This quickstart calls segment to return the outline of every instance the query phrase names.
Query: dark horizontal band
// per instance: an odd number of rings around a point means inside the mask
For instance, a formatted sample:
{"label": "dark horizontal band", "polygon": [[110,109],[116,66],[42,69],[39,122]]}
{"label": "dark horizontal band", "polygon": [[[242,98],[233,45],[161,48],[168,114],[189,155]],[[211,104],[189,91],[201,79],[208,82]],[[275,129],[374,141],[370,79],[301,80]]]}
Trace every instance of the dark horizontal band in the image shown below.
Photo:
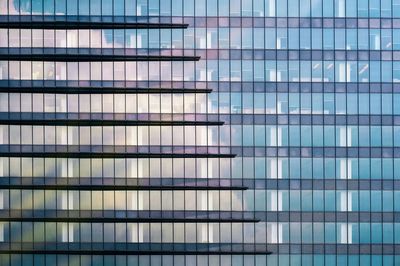
{"label": "dark horizontal band", "polygon": [[0,54],[0,60],[15,60],[38,61],[50,61],[67,62],[72,61],[72,62],[103,61],[107,61],[111,62],[116,61],[199,61],[201,57],[197,56],[174,56],[152,55],[114,55],[82,54],[73,53],[67,54],[31,54]]}
{"label": "dark horizontal band", "polygon": [[53,120],[82,120],[107,121],[111,120],[114,121],[156,121],[156,123],[163,121],[167,122],[174,121],[199,121],[204,122],[204,121],[216,123],[220,123],[218,115],[187,113],[117,113],[103,112],[105,113],[89,112],[52,112],[0,112],[0,120],[8,121],[9,120],[44,120],[48,121]]}
{"label": "dark horizontal band", "polygon": [[[67,177],[46,176],[25,177],[5,176],[0,179],[0,186],[7,188],[11,186],[43,186],[61,186],[59,187],[68,186],[66,187],[75,186],[83,187],[85,186],[102,187],[102,186],[115,188],[116,191],[121,187],[133,188],[138,187],[176,187],[178,190],[178,187],[193,188],[218,188],[218,190],[246,190],[255,187],[255,179],[244,179],[218,178],[207,178],[203,176],[191,177],[158,177],[152,176],[151,178],[147,177],[134,178],[132,177],[104,177],[100,176],[84,177]],[[286,179],[278,184],[289,184]],[[262,180],[272,184],[274,180]],[[257,189],[260,182],[257,182]],[[329,180],[334,183],[335,180]],[[298,182],[300,180],[294,180]]]}
{"label": "dark horizontal band", "polygon": [[201,89],[171,88],[133,88],[99,87],[86,87],[88,86],[80,87],[79,86],[73,87],[37,87],[33,86],[29,87],[0,87],[0,92],[21,93],[52,93],[75,94],[108,94],[112,93],[137,94],[158,94],[189,93],[211,93],[213,89]]}
{"label": "dark horizontal band", "polygon": [[25,29],[184,29],[188,28],[189,24],[173,23],[155,23],[133,22],[106,22],[84,21],[55,21],[0,21],[0,28]]}
{"label": "dark horizontal band", "polygon": [[130,223],[192,223],[257,223],[261,221],[257,219],[249,219],[227,218],[162,218],[140,217],[130,218],[132,217],[123,217],[125,218],[117,217],[61,217],[0,217],[0,222],[56,222],[91,223],[119,223],[123,222]]}
{"label": "dark horizontal band", "polygon": [[138,251],[110,250],[41,250],[30,250],[0,250],[0,254],[10,254],[14,255],[21,254],[38,254],[42,255],[46,254],[53,255],[59,254],[60,255],[95,255],[99,256],[104,255],[268,255],[273,253],[271,252],[249,251],[215,251],[211,250],[207,251],[178,251],[172,250],[168,251],[160,250],[142,250]]}
{"label": "dark horizontal band", "polygon": [[129,218],[134,219],[146,219],[150,218],[155,221],[169,219],[185,219],[202,220],[206,219],[219,220],[229,220],[238,221],[244,219],[254,223],[265,219],[265,211],[263,217],[255,216],[253,212],[247,211],[231,211],[209,210],[162,210],[113,210],[83,210],[75,209],[71,210],[55,209],[10,209],[6,210],[0,210],[0,215],[1,219],[8,220],[8,218],[30,218],[34,219],[43,218],[74,218],[105,219],[103,218],[112,219],[116,218],[121,219]]}
{"label": "dark horizontal band", "polygon": [[36,157],[43,158],[47,157],[56,158],[233,158],[237,155],[233,154],[209,153],[133,153],[125,152],[127,153],[105,152],[1,152],[0,155],[2,157]]}
{"label": "dark horizontal band", "polygon": [[157,190],[155,191],[166,190],[205,190],[209,191],[214,190],[247,190],[249,187],[241,186],[227,186],[203,185],[196,186],[192,185],[184,185],[186,184],[178,185],[135,185],[137,186],[129,185],[71,185],[67,184],[41,185],[19,185],[12,184],[8,185],[0,184],[0,189],[10,189],[45,190],[73,190],[108,191],[114,191],[119,190],[128,191]]}
{"label": "dark horizontal band", "polygon": [[220,126],[224,124],[224,122],[214,121],[169,121],[139,120],[98,120],[82,119],[77,120],[73,119],[58,119],[54,120],[50,119],[36,120],[35,119],[29,120],[28,119],[22,120],[14,120],[12,119],[8,120],[0,119],[0,125],[55,125],[78,126],[165,126],[163,125],[170,126]]}
{"label": "dark horizontal band", "polygon": [[21,246],[20,248],[11,248],[11,243],[0,243],[0,254],[57,254],[80,255],[236,255],[256,255],[268,255],[272,253],[266,249],[266,245],[256,244],[217,243],[129,243],[78,243],[80,242],[62,243],[58,242],[40,243],[24,242],[24,246],[29,246],[33,248],[25,248]]}

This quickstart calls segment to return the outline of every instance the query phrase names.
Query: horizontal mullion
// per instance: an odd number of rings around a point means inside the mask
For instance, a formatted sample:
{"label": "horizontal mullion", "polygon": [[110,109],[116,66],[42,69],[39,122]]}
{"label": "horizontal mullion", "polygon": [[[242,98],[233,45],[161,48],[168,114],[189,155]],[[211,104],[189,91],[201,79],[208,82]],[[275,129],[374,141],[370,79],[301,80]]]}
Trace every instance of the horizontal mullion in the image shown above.
{"label": "horizontal mullion", "polygon": [[152,55],[109,55],[87,54],[68,53],[58,54],[31,54],[9,54],[0,54],[0,60],[14,60],[37,61],[49,61],[68,62],[70,61],[75,62],[79,62],[96,61],[94,62],[105,61],[109,62],[118,61],[199,61],[201,57],[197,56],[174,56]]}
{"label": "horizontal mullion", "polygon": [[208,153],[133,153],[125,152],[127,153],[111,152],[1,152],[0,155],[2,157],[33,157],[44,158],[48,157],[55,158],[233,158],[237,156],[234,154]]}
{"label": "horizontal mullion", "polygon": [[[201,248],[197,247],[194,249],[186,249],[176,250],[174,247],[170,248],[166,248],[166,245],[171,246],[167,243],[163,243],[155,244],[163,247],[159,249],[151,248],[146,247],[151,243],[143,243],[144,248],[138,246],[142,244],[135,244],[138,245],[137,250],[129,249],[107,249],[103,247],[100,249],[82,249],[81,247],[74,249],[69,247],[65,249],[57,248],[54,244],[53,249],[4,249],[0,250],[0,254],[57,254],[80,255],[247,255],[253,255],[257,254],[262,255],[268,255],[273,253],[266,250],[252,249],[240,249],[236,248],[232,251],[231,244],[225,244],[227,248],[215,247],[215,244],[202,244],[205,245],[212,245],[212,247],[205,247]],[[119,246],[125,246],[130,244],[121,244]],[[181,243],[183,246],[189,245]],[[59,243],[63,245],[68,243]],[[150,244],[154,246],[154,243]]]}
{"label": "horizontal mullion", "polygon": [[159,126],[163,125],[170,126],[168,125],[175,126],[220,126],[224,124],[224,122],[216,121],[172,121],[166,121],[158,120],[160,121],[142,120],[108,120],[74,119],[54,119],[56,120],[46,119],[41,120],[31,119],[33,120],[25,119],[16,120],[14,119],[7,120],[2,118],[0,121],[0,125],[55,125],[78,126],[129,126],[144,125]]}
{"label": "horizontal mullion", "polygon": [[132,217],[123,217],[125,218],[115,217],[0,217],[0,222],[54,222],[89,223],[119,223],[123,222],[142,223],[184,223],[257,223],[261,221],[257,219],[250,219],[228,218],[162,218],[140,217],[130,218]]}
{"label": "horizontal mullion", "polygon": [[44,87],[37,87],[33,86],[29,87],[0,87],[0,92],[9,92],[16,93],[14,92],[27,93],[52,93],[75,94],[111,94],[115,93],[134,94],[158,94],[191,93],[211,93],[213,89],[195,89],[169,88],[165,89],[161,88],[133,88],[125,87],[127,88],[97,87],[81,87],[77,86],[73,87]]}
{"label": "horizontal mullion", "polygon": [[86,209],[59,209],[8,209],[0,210],[0,216],[2,219],[15,218],[89,218],[128,218],[139,219],[143,218],[145,219],[149,218],[156,219],[231,219],[235,220],[246,219],[251,219],[260,221],[266,217],[256,217],[254,212],[248,211],[210,210],[162,210],[164,209],[152,210],[148,209],[142,210],[136,209],[130,210],[126,208],[124,209],[98,209],[94,210]]}
{"label": "horizontal mullion", "polygon": [[0,185],[0,189],[4,189],[39,190],[73,190],[108,191],[114,191],[118,190],[129,191],[135,191],[139,190],[141,191],[154,190],[158,191],[163,190],[208,190],[206,191],[215,190],[246,190],[249,188],[245,186],[241,186],[201,185],[188,185],[184,184],[180,185],[71,185],[67,184],[47,185],[19,185],[11,184],[7,185],[4,184]]}
{"label": "horizontal mullion", "polygon": [[[191,177],[162,177],[158,176],[146,177],[104,177],[100,176],[82,177],[66,177],[54,176],[50,177],[40,176],[29,177],[3,176],[0,180],[0,186],[7,188],[14,185],[19,186],[56,186],[69,186],[92,186],[96,189],[103,186],[116,188],[111,190],[117,190],[121,186],[129,188],[132,187],[153,187],[157,186],[164,187],[186,187],[194,188],[199,187],[206,188],[211,188],[218,187],[218,190],[223,190],[226,188],[238,190],[241,189],[246,190],[250,188],[254,188],[254,179],[246,179],[248,180],[225,178],[208,178],[203,176]],[[286,181],[285,184],[289,184]]]}
{"label": "horizontal mullion", "polygon": [[82,21],[0,21],[0,28],[23,29],[184,29],[188,28],[189,24],[177,23],[156,23],[134,22],[104,22]]}

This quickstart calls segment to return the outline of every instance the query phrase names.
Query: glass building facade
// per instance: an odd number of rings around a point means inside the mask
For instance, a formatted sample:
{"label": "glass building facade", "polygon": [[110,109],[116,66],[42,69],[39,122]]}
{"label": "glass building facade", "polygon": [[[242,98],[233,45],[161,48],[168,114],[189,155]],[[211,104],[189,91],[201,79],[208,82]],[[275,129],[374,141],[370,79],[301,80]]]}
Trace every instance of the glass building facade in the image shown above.
{"label": "glass building facade", "polygon": [[90,266],[161,265],[235,266],[338,265],[400,265],[400,0],[0,0],[0,265],[14,266],[37,265]]}

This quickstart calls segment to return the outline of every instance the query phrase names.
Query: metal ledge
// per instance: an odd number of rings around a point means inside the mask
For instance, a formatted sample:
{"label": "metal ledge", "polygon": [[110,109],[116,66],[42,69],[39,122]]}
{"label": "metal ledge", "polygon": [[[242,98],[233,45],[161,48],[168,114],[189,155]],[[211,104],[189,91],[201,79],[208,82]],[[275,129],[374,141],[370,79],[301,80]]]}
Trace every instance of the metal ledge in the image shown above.
{"label": "metal ledge", "polygon": [[[210,249],[198,250],[187,250],[181,251],[172,249],[168,250],[163,248],[158,250],[141,247],[140,250],[117,249],[113,250],[103,249],[99,250],[79,249],[59,249],[55,250],[47,249],[29,249],[7,250],[0,250],[0,254],[48,254],[79,255],[257,255],[269,255],[273,253],[268,251],[252,250],[234,250],[230,251],[226,250],[214,250]],[[160,243],[159,245],[163,244],[163,245],[168,243]],[[148,245],[144,242],[145,246]],[[122,245],[126,245],[124,242]],[[62,244],[67,244],[65,243],[59,243]]]}
{"label": "metal ledge", "polygon": [[73,53],[65,54],[67,53],[59,54],[31,54],[0,54],[0,60],[12,60],[35,61],[43,61],[72,62],[105,61],[109,62],[118,61],[199,61],[201,56],[174,56],[152,55],[114,55],[82,54]]}
{"label": "metal ledge", "polygon": [[101,152],[1,152],[0,155],[2,157],[33,157],[44,158],[48,157],[55,158],[233,158],[237,156],[235,154],[205,153],[129,153]]}
{"label": "metal ledge", "polygon": [[171,23],[156,23],[134,22],[102,22],[80,21],[22,21],[0,21],[0,28],[23,29],[184,29],[188,28],[189,24]]}
{"label": "metal ledge", "polygon": [[33,86],[29,87],[0,87],[0,92],[37,93],[52,93],[75,94],[112,94],[116,93],[133,94],[164,94],[187,93],[211,93],[213,89],[186,89],[178,88],[180,89],[170,88],[133,88],[99,87],[37,87]]}
{"label": "metal ledge", "polygon": [[16,120],[14,119],[7,120],[5,119],[0,120],[0,125],[52,125],[81,126],[139,126],[143,125],[148,126],[205,126],[221,126],[225,123],[222,121],[166,121],[158,120],[160,121],[140,120],[111,120],[73,119],[55,119],[41,120],[31,119],[33,120],[25,119]]}
{"label": "metal ledge", "polygon": [[159,191],[162,190],[205,190],[209,191],[214,190],[246,190],[249,188],[245,186],[225,186],[217,185],[219,186],[205,185],[198,186],[188,185],[149,185],[91,185],[70,185],[66,184],[48,185],[19,185],[12,184],[8,185],[0,185],[0,189],[10,189],[47,190],[73,190],[108,191],[122,190],[126,191],[153,190]]}
{"label": "metal ledge", "polygon": [[261,221],[258,219],[248,219],[226,218],[227,219],[219,218],[157,218],[143,217],[137,218],[123,217],[125,218],[109,217],[63,217],[57,216],[59,217],[1,217],[0,222],[65,222],[88,223],[118,223],[122,222],[145,223],[206,223],[257,223]]}

